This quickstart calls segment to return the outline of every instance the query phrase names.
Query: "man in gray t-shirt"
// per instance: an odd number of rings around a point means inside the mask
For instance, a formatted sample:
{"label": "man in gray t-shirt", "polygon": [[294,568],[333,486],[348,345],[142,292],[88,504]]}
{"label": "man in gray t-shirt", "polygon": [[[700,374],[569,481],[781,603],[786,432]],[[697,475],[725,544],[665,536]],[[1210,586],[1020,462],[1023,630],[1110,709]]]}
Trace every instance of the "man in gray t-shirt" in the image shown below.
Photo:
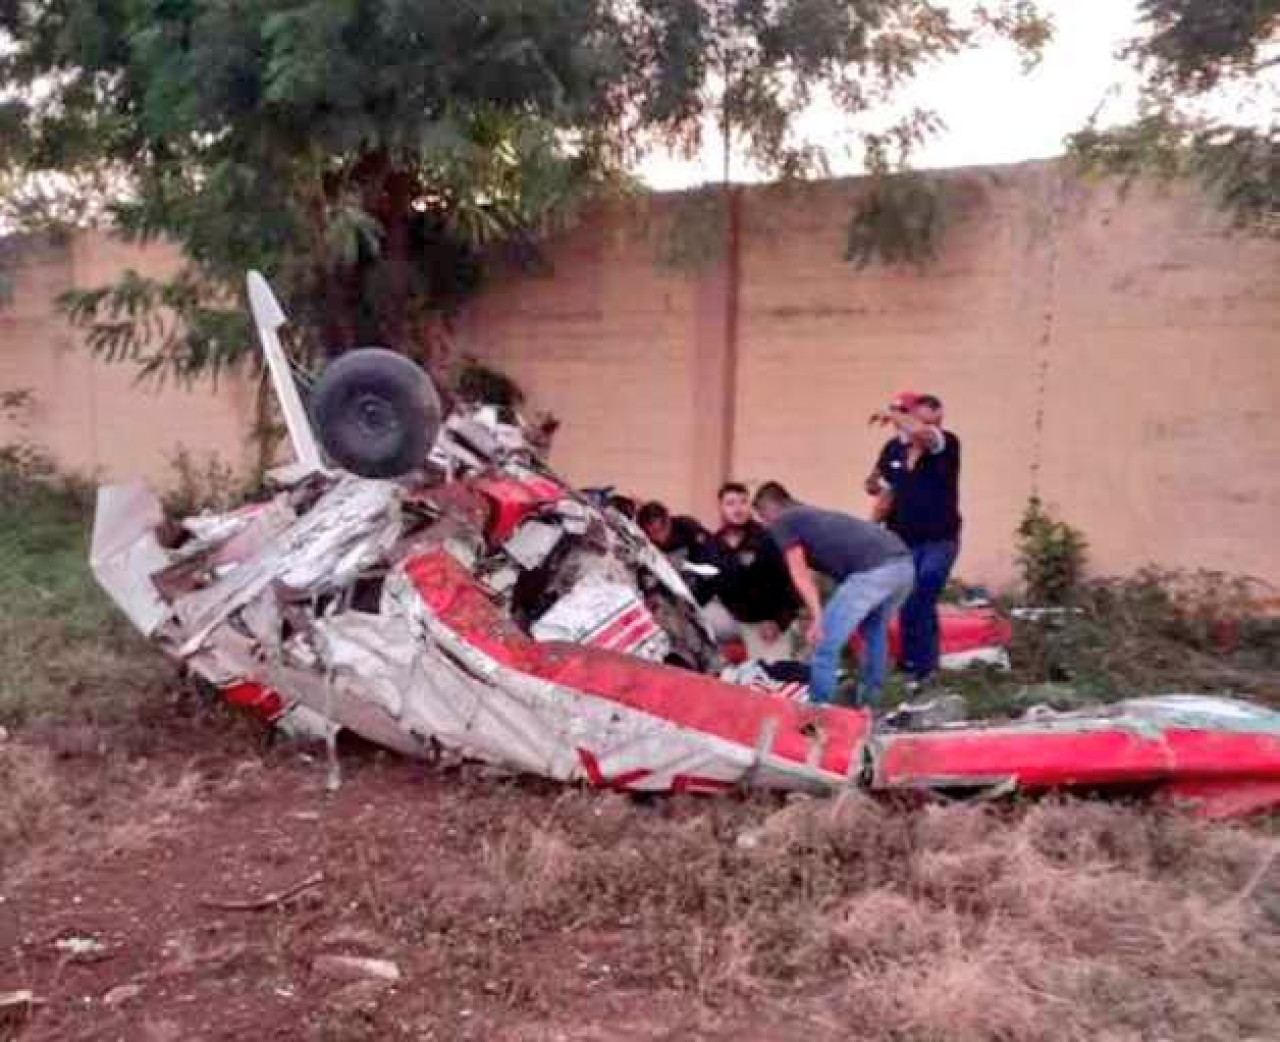
{"label": "man in gray t-shirt", "polygon": [[[912,591],[914,569],[910,551],[897,536],[869,522],[838,513],[800,504],[778,482],[768,482],[757,491],[753,505],[784,555],[793,584],[811,616],[809,639],[814,648],[810,670],[810,691],[813,702],[828,703],[835,693],[841,656],[853,634],[861,629],[864,643],[857,704],[874,704],[884,681],[888,662],[888,622]],[[812,571],[821,572],[837,584],[824,610]]]}

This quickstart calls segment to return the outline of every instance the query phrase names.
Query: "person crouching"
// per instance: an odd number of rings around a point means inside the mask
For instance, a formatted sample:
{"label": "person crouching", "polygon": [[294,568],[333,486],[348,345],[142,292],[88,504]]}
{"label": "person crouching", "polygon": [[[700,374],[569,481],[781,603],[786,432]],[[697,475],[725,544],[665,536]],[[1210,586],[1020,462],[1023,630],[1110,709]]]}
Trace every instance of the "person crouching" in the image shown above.
{"label": "person crouching", "polygon": [[[814,703],[830,703],[836,695],[841,657],[855,631],[863,635],[863,652],[855,705],[875,705],[888,671],[888,622],[911,593],[914,580],[913,556],[900,538],[875,524],[840,513],[798,503],[780,483],[771,480],[760,487],[754,498],[753,506],[783,554],[792,583],[810,615],[809,640],[814,649],[810,669],[810,697]],[[824,610],[813,571],[817,570],[837,584]]]}

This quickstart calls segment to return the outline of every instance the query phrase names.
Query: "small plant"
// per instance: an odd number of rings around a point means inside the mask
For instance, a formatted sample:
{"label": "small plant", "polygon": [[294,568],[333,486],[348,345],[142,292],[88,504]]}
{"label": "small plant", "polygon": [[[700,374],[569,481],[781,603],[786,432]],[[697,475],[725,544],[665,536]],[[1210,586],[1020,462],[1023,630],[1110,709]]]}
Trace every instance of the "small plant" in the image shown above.
{"label": "small plant", "polygon": [[1023,578],[1025,595],[1030,602],[1038,606],[1059,606],[1069,603],[1079,589],[1085,573],[1087,558],[1087,541],[1083,533],[1069,524],[1056,518],[1045,507],[1039,498],[1033,496],[1029,501],[1018,530],[1018,566]]}
{"label": "small plant", "polygon": [[93,500],[92,482],[83,476],[60,472],[52,455],[28,436],[37,400],[28,388],[0,391],[0,415],[16,433],[16,440],[0,443],[0,502],[21,505],[55,496],[80,509],[86,508]]}
{"label": "small plant", "polygon": [[672,200],[669,212],[663,215],[656,230],[655,258],[659,268],[690,275],[704,271],[724,259],[729,232],[729,192],[724,185],[710,183],[681,193]]}
{"label": "small plant", "polygon": [[910,264],[921,266],[933,259],[944,228],[944,202],[939,184],[918,174],[898,174],[874,177],[867,191],[859,201],[849,223],[844,259],[861,269],[875,260],[888,265]]}
{"label": "small plant", "polygon": [[184,517],[208,511],[217,512],[229,510],[249,493],[248,483],[224,460],[215,452],[210,452],[201,459],[184,446],[180,445],[169,461],[175,476],[174,481],[164,498],[165,509],[171,516]]}

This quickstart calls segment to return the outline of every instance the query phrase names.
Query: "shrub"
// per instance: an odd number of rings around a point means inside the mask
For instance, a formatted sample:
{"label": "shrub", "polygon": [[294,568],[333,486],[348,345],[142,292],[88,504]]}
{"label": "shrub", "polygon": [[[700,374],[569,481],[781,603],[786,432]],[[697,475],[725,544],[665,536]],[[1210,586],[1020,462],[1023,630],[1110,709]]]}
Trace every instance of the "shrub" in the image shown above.
{"label": "shrub", "polygon": [[1082,582],[1085,572],[1087,556],[1087,541],[1082,532],[1067,523],[1056,518],[1046,509],[1038,497],[1031,497],[1018,529],[1018,566],[1022,575],[1025,595],[1030,602],[1038,606],[1062,606],[1070,601]]}

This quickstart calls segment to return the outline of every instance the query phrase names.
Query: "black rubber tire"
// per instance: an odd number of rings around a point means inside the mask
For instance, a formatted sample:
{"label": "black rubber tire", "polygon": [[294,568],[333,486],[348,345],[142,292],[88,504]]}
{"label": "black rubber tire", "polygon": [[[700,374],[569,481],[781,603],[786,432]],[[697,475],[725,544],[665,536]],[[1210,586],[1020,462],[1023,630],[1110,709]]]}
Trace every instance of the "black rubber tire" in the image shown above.
{"label": "black rubber tire", "polygon": [[420,366],[401,354],[382,348],[362,348],[345,353],[327,367],[311,391],[310,410],[322,447],[333,461],[350,472],[368,478],[391,478],[401,476],[423,465],[439,431],[442,415],[441,402],[433,383]]}

